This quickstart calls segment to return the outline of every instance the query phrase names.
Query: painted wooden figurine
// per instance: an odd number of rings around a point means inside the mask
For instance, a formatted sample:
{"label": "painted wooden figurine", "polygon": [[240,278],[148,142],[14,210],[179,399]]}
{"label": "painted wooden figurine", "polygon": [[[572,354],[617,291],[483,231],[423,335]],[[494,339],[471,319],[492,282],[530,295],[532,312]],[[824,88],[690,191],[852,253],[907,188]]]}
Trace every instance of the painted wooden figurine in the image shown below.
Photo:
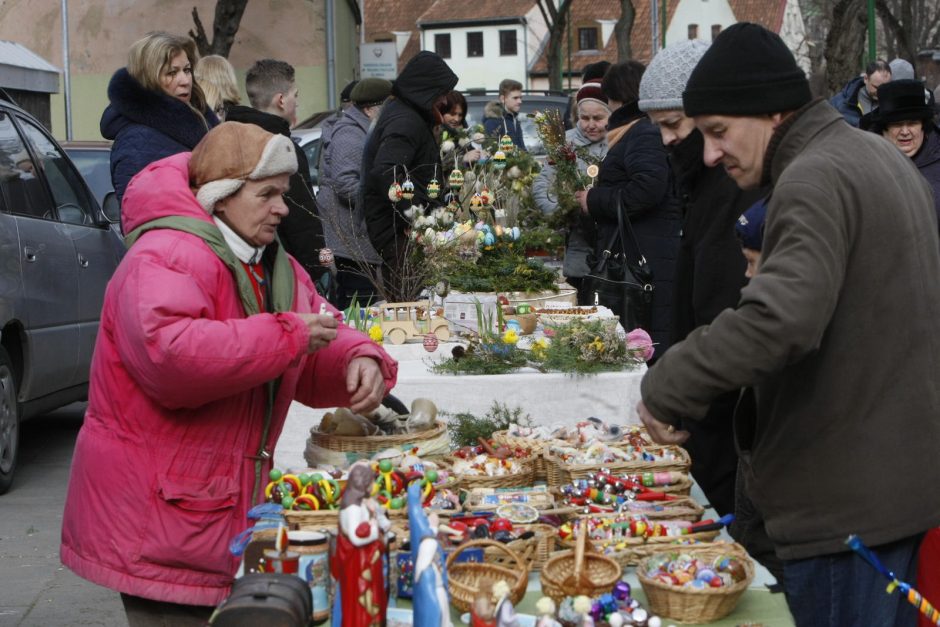
{"label": "painted wooden figurine", "polygon": [[493,597],[493,581],[485,578],[480,580],[477,586],[477,592],[471,608],[471,627],[496,627],[496,608],[495,601]]}
{"label": "painted wooden figurine", "polygon": [[369,495],[375,478],[372,470],[367,463],[356,463],[350,469],[347,484],[341,503],[335,555],[331,561],[331,571],[337,582],[338,591],[331,618],[332,627],[378,627],[385,624],[387,601],[387,595],[384,577],[385,534],[390,525],[381,508]]}
{"label": "painted wooden figurine", "polygon": [[438,515],[432,512],[428,517],[423,510],[422,484],[414,482],[408,487],[408,512],[410,531],[410,543],[414,567],[413,604],[413,626],[418,627],[451,627],[449,601],[446,590],[446,569],[437,535],[439,526]]}
{"label": "painted wooden figurine", "polygon": [[519,627],[518,619],[512,602],[509,596],[510,592],[510,586],[505,580],[499,580],[493,586],[493,596],[497,600],[496,609],[496,621],[497,627]]}

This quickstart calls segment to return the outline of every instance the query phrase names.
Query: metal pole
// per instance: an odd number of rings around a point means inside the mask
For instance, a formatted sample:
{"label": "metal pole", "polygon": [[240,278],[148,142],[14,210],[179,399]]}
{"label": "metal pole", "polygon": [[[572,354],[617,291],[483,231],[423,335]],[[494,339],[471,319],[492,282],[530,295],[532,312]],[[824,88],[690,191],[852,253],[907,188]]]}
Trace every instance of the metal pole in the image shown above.
{"label": "metal pole", "polygon": [[867,4],[868,18],[868,61],[871,62],[875,61],[877,56],[876,45],[875,14],[875,0],[868,0]]}
{"label": "metal pole", "polygon": [[335,23],[334,0],[326,0],[326,28],[327,68],[327,109],[333,109],[337,107],[336,91],[335,44]]}
{"label": "metal pole", "polygon": [[662,48],[665,48],[667,44],[666,39],[668,23],[668,6],[669,0],[662,0],[661,5],[661,16],[660,20],[661,38],[661,42]]}
{"label": "metal pole", "polygon": [[658,4],[657,0],[651,0],[650,12],[651,34],[651,59],[655,56],[659,48],[657,33],[659,32],[658,25]]}
{"label": "metal pole", "polygon": [[72,124],[71,98],[69,44],[68,11],[67,0],[61,0],[63,61],[64,71],[64,93],[65,115],[66,139],[70,141],[73,139]]}

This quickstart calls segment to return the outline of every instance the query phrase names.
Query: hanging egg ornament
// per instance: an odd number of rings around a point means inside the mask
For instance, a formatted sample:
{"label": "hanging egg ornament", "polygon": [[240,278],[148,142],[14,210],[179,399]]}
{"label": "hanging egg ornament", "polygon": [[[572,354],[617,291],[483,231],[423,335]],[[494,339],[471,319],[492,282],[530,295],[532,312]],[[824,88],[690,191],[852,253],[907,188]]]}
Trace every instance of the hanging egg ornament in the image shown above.
{"label": "hanging egg ornament", "polygon": [[506,167],[506,155],[504,151],[500,150],[495,152],[492,158],[493,164],[494,169],[500,170]]}
{"label": "hanging egg ornament", "polygon": [[483,204],[482,198],[480,194],[475,194],[471,197],[470,204],[471,209],[478,209],[482,207],[484,203]]}
{"label": "hanging egg ornament", "polygon": [[327,266],[334,262],[334,255],[331,249],[325,247],[320,249],[318,257],[320,265]]}
{"label": "hanging egg ornament", "polygon": [[480,193],[481,200],[484,206],[488,206],[492,204],[493,200],[493,196],[488,187],[484,186]]}
{"label": "hanging egg ornament", "polygon": [[436,178],[433,178],[428,184],[427,189],[427,193],[429,198],[434,199],[438,198],[441,190],[440,184]]}
{"label": "hanging egg ornament", "polygon": [[499,143],[499,148],[505,153],[511,152],[514,148],[514,144],[512,139],[507,133],[501,136]]}
{"label": "hanging egg ornament", "polygon": [[388,192],[388,197],[390,201],[395,202],[400,201],[403,197],[403,191],[401,185],[397,182],[395,182],[390,185]]}
{"label": "hanging egg ornament", "polygon": [[462,171],[458,169],[454,169],[450,174],[448,178],[448,183],[451,188],[458,189],[462,187],[464,183],[464,175]]}
{"label": "hanging egg ornament", "polygon": [[413,198],[415,190],[415,185],[410,179],[406,179],[406,181],[402,184],[401,189],[401,197],[406,200],[410,200]]}
{"label": "hanging egg ornament", "polygon": [[437,337],[432,333],[428,333],[423,340],[423,344],[424,348],[427,352],[432,353],[436,351],[439,345],[439,341]]}

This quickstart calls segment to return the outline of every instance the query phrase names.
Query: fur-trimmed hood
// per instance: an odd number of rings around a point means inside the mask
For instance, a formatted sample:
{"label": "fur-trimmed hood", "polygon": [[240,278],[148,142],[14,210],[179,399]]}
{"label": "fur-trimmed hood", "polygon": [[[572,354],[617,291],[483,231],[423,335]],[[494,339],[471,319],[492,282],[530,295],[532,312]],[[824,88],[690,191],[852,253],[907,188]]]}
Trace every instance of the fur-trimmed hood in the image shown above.
{"label": "fur-trimmed hood", "polygon": [[114,140],[122,129],[132,124],[138,124],[150,127],[168,136],[177,142],[191,149],[198,143],[208,130],[218,124],[218,119],[212,111],[207,108],[203,113],[204,119],[200,119],[188,105],[166,94],[154,92],[144,87],[130,75],[126,68],[120,68],[113,76],[108,87],[108,95],[110,103],[103,113],[100,123],[100,130],[103,137]]}
{"label": "fur-trimmed hood", "polygon": [[499,100],[494,100],[486,103],[484,108],[483,119],[500,119],[508,113],[505,108]]}

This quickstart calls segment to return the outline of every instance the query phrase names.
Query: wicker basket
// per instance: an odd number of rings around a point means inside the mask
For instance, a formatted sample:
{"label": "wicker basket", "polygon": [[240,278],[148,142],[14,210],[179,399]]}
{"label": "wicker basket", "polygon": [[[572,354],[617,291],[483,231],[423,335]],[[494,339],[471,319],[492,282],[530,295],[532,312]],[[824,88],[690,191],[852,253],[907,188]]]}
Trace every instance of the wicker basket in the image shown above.
{"label": "wicker basket", "polygon": [[390,435],[356,436],[342,436],[319,432],[315,426],[311,428],[304,456],[308,464],[314,468],[326,463],[338,466],[348,466],[361,459],[370,459],[375,453],[391,448],[395,448],[407,453],[417,448],[417,454],[424,459],[445,455],[451,450],[445,422],[437,421],[434,428],[414,433]]}
{"label": "wicker basket", "polygon": [[644,461],[637,461],[599,464],[569,464],[546,451],[544,455],[547,466],[547,482],[550,487],[558,487],[569,484],[578,479],[584,479],[597,472],[602,467],[614,475],[631,474],[640,474],[648,472],[658,472],[677,471],[685,474],[686,478],[678,483],[666,486],[655,486],[655,490],[673,494],[679,494],[687,496],[690,492],[692,483],[688,478],[688,473],[691,466],[691,460],[684,449],[678,449],[679,459],[648,462]]}
{"label": "wicker basket", "polygon": [[518,462],[521,468],[518,472],[497,476],[492,476],[461,474],[452,471],[453,457],[447,457],[439,463],[448,469],[454,482],[453,487],[468,490],[476,488],[491,488],[495,489],[529,487],[534,484],[534,472],[532,464],[529,460]]}
{"label": "wicker basket", "polygon": [[524,450],[528,450],[532,456],[534,476],[535,481],[548,481],[548,465],[544,455],[551,444],[561,444],[561,442],[554,440],[541,440],[510,435],[506,430],[493,432],[492,439],[495,444],[508,447],[512,449],[518,448]]}
{"label": "wicker basket", "polygon": [[724,546],[713,545],[708,548],[682,547],[682,552],[707,560],[731,553],[743,561],[746,573],[746,579],[727,587],[718,588],[692,589],[681,588],[663,583],[650,578],[645,574],[645,568],[638,568],[636,573],[647,598],[650,612],[679,622],[706,623],[721,619],[732,612],[755,576],[753,562],[739,545],[724,543],[718,543]]}
{"label": "wicker basket", "polygon": [[[641,515],[651,520],[682,520],[690,522],[699,522],[703,517],[705,510],[699,503],[689,496],[681,496],[671,500],[654,502],[654,504],[662,509],[646,509],[626,510],[622,513],[634,515]],[[580,517],[603,517],[604,514],[580,514]]]}
{"label": "wicker basket", "polygon": [[[535,535],[530,538],[522,540],[514,540],[504,545],[521,558],[527,565],[530,571],[540,570],[555,551],[555,542],[557,535],[556,529],[548,524],[514,524],[514,529],[518,531],[532,531]],[[513,568],[514,564],[512,559],[503,552],[491,547],[484,550],[485,562],[498,564]]]}
{"label": "wicker basket", "polygon": [[693,548],[698,545],[694,543],[704,543],[711,544],[719,535],[721,531],[705,531],[677,537],[666,537],[634,538],[625,542],[626,546],[618,550],[604,552],[604,555],[614,560],[624,568],[637,566],[645,557],[668,550],[672,544],[677,548]]}
{"label": "wicker basket", "polygon": [[559,604],[567,596],[585,595],[592,598],[610,592],[622,575],[622,568],[617,562],[607,557],[586,551],[586,528],[582,527],[575,549],[554,554],[543,566],[540,577],[542,592]]}
{"label": "wicker basket", "polygon": [[[482,580],[489,579],[493,581],[504,580],[509,584],[510,590],[509,597],[513,604],[517,606],[525,594],[529,576],[529,569],[521,557],[501,543],[490,540],[480,539],[464,543],[449,555],[446,562],[447,577],[451,604],[462,612],[469,612],[477,595]],[[457,556],[467,549],[474,547],[483,548],[485,556],[488,549],[501,553],[506,562],[496,563],[488,560],[482,563],[472,562],[455,562]]]}
{"label": "wicker basket", "polygon": [[[503,494],[495,493],[493,488],[461,488],[463,507],[465,511],[472,512],[493,511],[501,505],[513,502],[520,502],[530,506],[540,511],[555,510],[555,494],[546,490],[534,490],[522,492],[514,492],[510,490]],[[507,501],[497,503],[487,502],[491,496],[505,496]],[[517,494],[521,498],[513,498]]]}

